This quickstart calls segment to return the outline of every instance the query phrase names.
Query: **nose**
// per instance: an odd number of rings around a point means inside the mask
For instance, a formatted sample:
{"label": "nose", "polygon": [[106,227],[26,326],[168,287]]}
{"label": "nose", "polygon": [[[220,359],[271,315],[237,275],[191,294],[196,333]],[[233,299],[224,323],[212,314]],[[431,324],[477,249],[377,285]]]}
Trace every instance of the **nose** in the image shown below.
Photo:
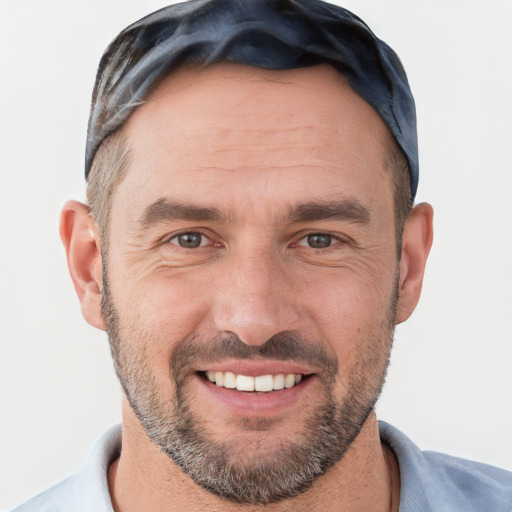
{"label": "nose", "polygon": [[292,275],[283,268],[283,262],[279,262],[279,257],[253,252],[245,255],[239,254],[226,263],[227,268],[222,279],[218,284],[216,302],[214,309],[214,320],[216,328],[220,331],[237,335],[241,341],[249,345],[261,345],[278,333],[296,329],[300,318],[293,289]]}

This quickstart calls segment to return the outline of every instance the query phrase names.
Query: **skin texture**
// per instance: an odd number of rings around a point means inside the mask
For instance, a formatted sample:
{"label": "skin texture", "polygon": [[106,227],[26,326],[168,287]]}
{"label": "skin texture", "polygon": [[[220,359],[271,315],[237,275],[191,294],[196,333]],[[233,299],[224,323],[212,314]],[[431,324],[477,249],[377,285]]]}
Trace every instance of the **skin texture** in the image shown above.
{"label": "skin texture", "polygon": [[[67,250],[70,270],[87,321],[100,329],[109,329],[119,376],[130,399],[123,404],[123,452],[111,469],[109,479],[115,510],[220,510],[398,510],[399,474],[393,454],[380,444],[373,406],[381,388],[391,348],[394,324],[408,319],[419,299],[424,268],[432,240],[432,210],[428,204],[417,205],[406,223],[401,261],[396,258],[392,187],[385,163],[388,130],[373,109],[351,90],[344,78],[326,65],[279,73],[226,64],[217,64],[204,70],[182,69],[163,81],[143,106],[139,107],[124,128],[130,150],[130,169],[113,196],[109,241],[101,241],[85,206],[75,202],[65,204],[60,231]],[[337,410],[336,424],[348,427],[355,438],[345,453],[339,453],[330,470],[296,496],[271,504],[237,504],[214,495],[190,479],[154,442],[163,443],[153,429],[151,439],[139,420],[150,412],[161,426],[177,415],[179,393],[206,440],[222,447],[239,467],[255,467],[271,454],[308,440],[308,427],[321,406]],[[279,373],[282,358],[309,377],[291,398],[273,405],[247,395],[243,406],[234,407],[196,372],[227,367],[246,374]],[[287,338],[308,345],[335,364],[331,372],[313,357],[263,355],[270,339]],[[246,361],[241,350],[215,355],[227,338],[251,349],[252,359]],[[201,246],[192,249],[179,246],[179,233],[201,233]],[[343,420],[343,405],[355,397],[359,405],[354,424]],[[327,235],[330,245],[319,248],[310,247],[312,233]],[[109,294],[102,295],[107,272]],[[175,211],[187,212],[188,218],[176,218]]]}

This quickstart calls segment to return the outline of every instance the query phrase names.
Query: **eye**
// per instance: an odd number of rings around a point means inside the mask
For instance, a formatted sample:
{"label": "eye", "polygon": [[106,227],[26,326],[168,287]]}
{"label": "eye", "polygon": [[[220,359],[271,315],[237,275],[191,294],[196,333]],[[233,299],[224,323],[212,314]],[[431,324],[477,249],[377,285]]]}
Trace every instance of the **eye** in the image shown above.
{"label": "eye", "polygon": [[312,233],[303,238],[299,241],[298,245],[306,245],[314,249],[321,249],[326,248],[332,245],[332,243],[337,239],[333,235],[322,233]]}
{"label": "eye", "polygon": [[208,244],[209,240],[206,236],[201,233],[197,232],[185,232],[174,236],[170,240],[169,238],[169,243],[188,249],[194,249]]}

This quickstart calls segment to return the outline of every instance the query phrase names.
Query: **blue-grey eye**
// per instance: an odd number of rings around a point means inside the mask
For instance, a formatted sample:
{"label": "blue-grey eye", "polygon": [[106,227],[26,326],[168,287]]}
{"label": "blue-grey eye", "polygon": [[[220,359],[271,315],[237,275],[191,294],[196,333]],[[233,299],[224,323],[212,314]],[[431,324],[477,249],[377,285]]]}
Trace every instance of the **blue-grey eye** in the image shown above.
{"label": "blue-grey eye", "polygon": [[200,233],[196,232],[185,232],[177,235],[170,239],[170,242],[180,246],[184,248],[191,249],[197,248],[206,244],[206,237]]}
{"label": "blue-grey eye", "polygon": [[306,239],[308,244],[311,248],[320,249],[329,247],[332,243],[333,236],[327,234],[309,234]]}

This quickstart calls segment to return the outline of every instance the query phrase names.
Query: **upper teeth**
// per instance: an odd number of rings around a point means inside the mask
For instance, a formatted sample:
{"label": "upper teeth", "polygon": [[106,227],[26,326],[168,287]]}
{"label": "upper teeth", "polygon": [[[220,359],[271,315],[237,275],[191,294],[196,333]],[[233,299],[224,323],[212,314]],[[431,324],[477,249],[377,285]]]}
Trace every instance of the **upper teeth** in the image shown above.
{"label": "upper teeth", "polygon": [[218,386],[232,389],[236,389],[240,391],[247,391],[268,392],[274,390],[280,390],[284,388],[290,388],[302,381],[302,374],[288,374],[264,375],[255,377],[235,374],[231,372],[215,372],[210,370],[206,372],[207,378]]}

